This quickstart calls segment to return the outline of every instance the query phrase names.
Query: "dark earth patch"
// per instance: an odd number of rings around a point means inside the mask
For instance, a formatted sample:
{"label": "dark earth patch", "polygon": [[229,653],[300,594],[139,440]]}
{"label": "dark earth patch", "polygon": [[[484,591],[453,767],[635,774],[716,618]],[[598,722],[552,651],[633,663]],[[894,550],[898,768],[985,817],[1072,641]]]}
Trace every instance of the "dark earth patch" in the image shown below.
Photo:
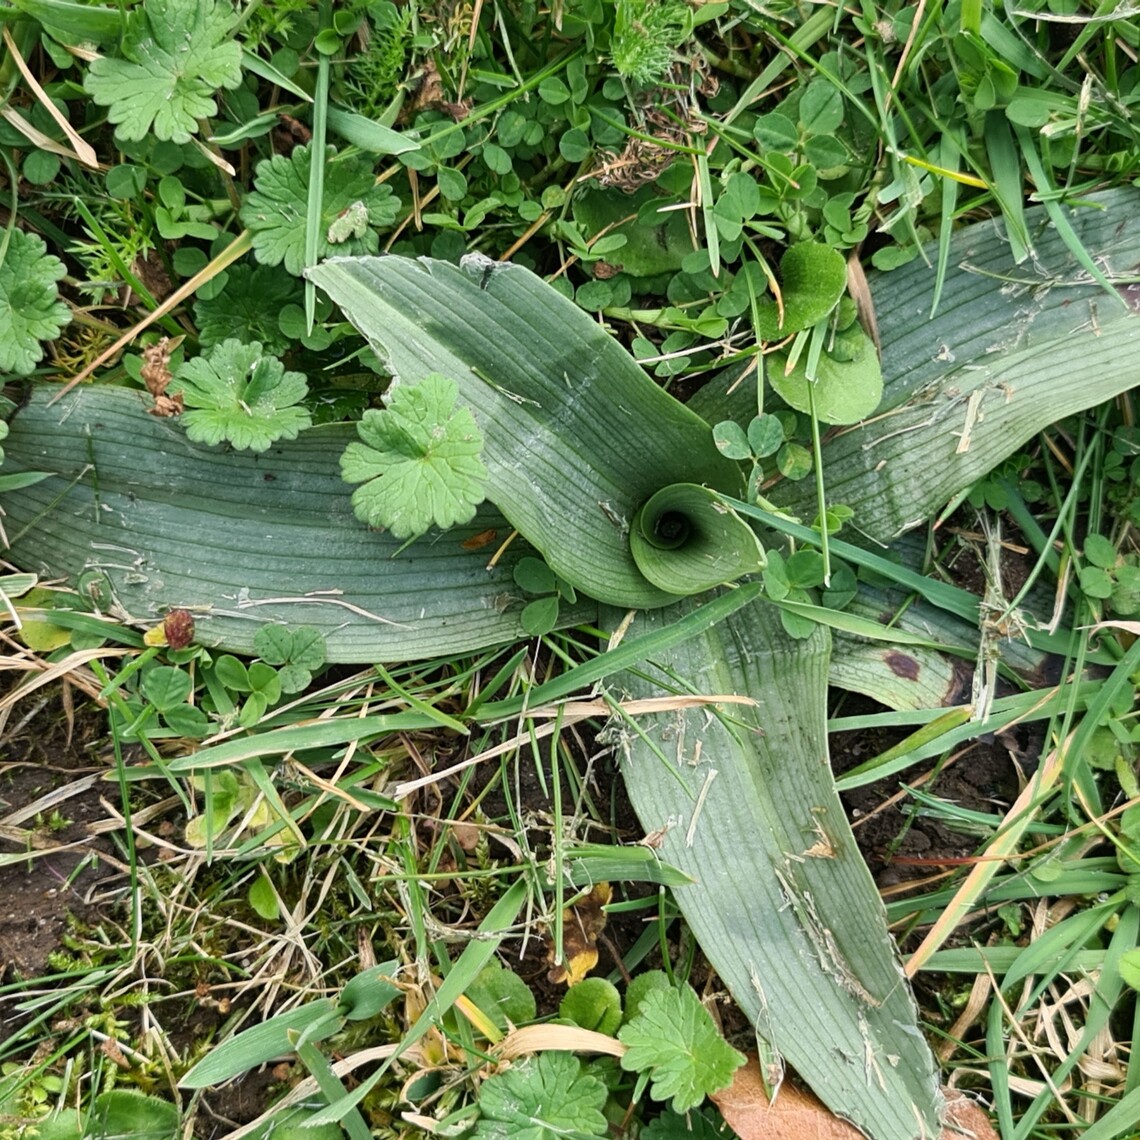
{"label": "dark earth patch", "polygon": [[[94,913],[93,893],[112,870],[100,857],[112,851],[112,843],[97,825],[108,816],[100,800],[109,790],[102,778],[107,766],[94,753],[106,728],[102,712],[80,712],[70,729],[57,699],[47,699],[30,720],[5,734],[0,750],[0,977],[6,983],[50,972],[48,960],[73,918],[85,923]],[[5,1032],[5,1012],[0,1003],[0,1036]]]}

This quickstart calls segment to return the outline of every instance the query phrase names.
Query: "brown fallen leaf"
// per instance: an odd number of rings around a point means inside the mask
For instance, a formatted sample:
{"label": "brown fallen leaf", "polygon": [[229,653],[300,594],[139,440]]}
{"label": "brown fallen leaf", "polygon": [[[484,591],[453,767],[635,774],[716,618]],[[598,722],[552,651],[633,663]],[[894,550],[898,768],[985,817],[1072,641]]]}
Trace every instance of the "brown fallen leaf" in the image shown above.
{"label": "brown fallen leaf", "polygon": [[172,355],[182,342],[185,336],[174,338],[162,337],[157,343],[146,346],[142,353],[143,362],[140,373],[147,389],[155,400],[155,406],[149,410],[150,414],[162,417],[169,417],[180,415],[184,410],[183,399],[180,393],[173,396],[167,395],[166,390],[172,378],[169,366]]}
{"label": "brown fallen leaf", "polygon": [[[861,1140],[863,1134],[852,1125],[836,1117],[813,1094],[784,1082],[774,1103],[770,1103],[761,1082],[758,1057],[751,1055],[747,1065],[737,1070],[732,1083],[729,1087],[711,1096],[725,1120],[741,1140]],[[963,1093],[953,1089],[944,1089],[946,1103],[943,1129],[939,1140],[1000,1140],[984,1110]]]}
{"label": "brown fallen leaf", "polygon": [[554,964],[556,949],[551,932],[546,935],[547,959],[552,965],[547,978],[554,983],[563,982],[570,986],[583,979],[596,966],[598,959],[597,941],[606,924],[605,907],[612,899],[612,889],[609,883],[597,883],[590,892],[571,907],[563,911],[562,963]]}

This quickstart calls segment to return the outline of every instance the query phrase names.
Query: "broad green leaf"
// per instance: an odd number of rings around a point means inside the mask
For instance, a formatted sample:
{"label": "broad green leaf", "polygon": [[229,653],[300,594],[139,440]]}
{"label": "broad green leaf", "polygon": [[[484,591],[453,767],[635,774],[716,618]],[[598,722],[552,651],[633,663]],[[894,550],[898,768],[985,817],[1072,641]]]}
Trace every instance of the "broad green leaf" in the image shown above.
{"label": "broad green leaf", "polygon": [[747,435],[742,427],[734,421],[726,420],[715,425],[713,429],[713,437],[718,450],[728,458],[738,461],[748,459],[752,454],[752,449]]}
{"label": "broad green leaf", "polygon": [[527,603],[520,616],[520,621],[524,631],[528,636],[535,637],[543,636],[557,627],[560,605],[560,600],[556,595],[539,598]]}
{"label": "broad green leaf", "polygon": [[280,917],[280,909],[278,899],[271,881],[262,870],[250,885],[247,891],[247,898],[254,911],[264,920],[274,922]]}
{"label": "broad green leaf", "polygon": [[573,215],[587,238],[600,233],[620,235],[628,239],[607,261],[633,277],[649,277],[678,270],[687,255],[693,252],[691,236],[684,211],[673,210],[657,213],[658,206],[673,205],[673,199],[662,196],[655,186],[649,185],[629,194],[616,189],[600,190],[589,189],[573,198]]}
{"label": "broad green leaf", "polygon": [[45,242],[37,235],[13,227],[8,234],[8,244],[0,270],[0,372],[20,376],[29,375],[44,355],[41,342],[54,340],[71,319],[71,311],[58,297],[57,281],[66,275],[66,268],[60,258],[47,254]]}
{"label": "broad green leaf", "polygon": [[559,1004],[559,1016],[583,1028],[608,1035],[614,1034],[622,1022],[622,1005],[620,995],[615,985],[603,977],[588,977],[571,985]]}
{"label": "broad green leaf", "polygon": [[[711,719],[705,709],[638,718],[641,735],[623,731],[623,777],[645,831],[666,830],[659,855],[698,880],[694,886],[675,890],[675,898],[710,962],[774,1053],[782,1054],[831,1109],[879,1140],[909,1140],[938,1134],[936,1066],[918,1027],[913,1001],[887,932],[880,897],[855,844],[827,764],[825,720],[829,635],[818,627],[807,641],[792,642],[783,631],[778,611],[762,600],[738,611],[717,626],[667,652],[655,650],[649,663],[610,679],[611,691],[639,698],[675,692],[677,677],[693,692],[747,692],[760,703]],[[695,603],[690,601],[637,616],[622,649],[681,619]],[[615,612],[605,622],[615,625],[625,615]]]}
{"label": "broad green leaf", "polygon": [[504,1032],[511,1026],[518,1026],[533,1021],[537,1014],[535,998],[530,988],[519,976],[496,961],[492,961],[482,969],[466,991],[466,996],[488,1015],[498,1028]]}
{"label": "broad green leaf", "polygon": [[673,483],[706,484],[719,490],[741,485],[738,467],[717,452],[707,425],[652,382],[618,344],[583,311],[524,268],[470,255],[460,268],[446,262],[389,256],[382,258],[333,259],[308,272],[368,338],[402,383],[413,383],[436,371],[454,379],[485,440],[482,458],[488,470],[487,497],[540,552],[555,574],[590,596],[621,605],[661,605],[670,597],[644,577],[630,550],[628,532],[638,511],[656,492]]}
{"label": "broad green leaf", "polygon": [[821,354],[815,378],[809,380],[806,373],[807,353],[802,354],[790,372],[785,372],[787,357],[784,353],[773,353],[767,368],[767,377],[773,388],[788,405],[804,413],[814,412],[826,424],[852,424],[874,413],[882,395],[882,374],[875,345],[857,324],[836,335],[835,341],[843,345],[843,354],[834,353],[830,344]]}
{"label": "broad green leaf", "polygon": [[829,314],[838,301],[846,286],[846,264],[842,255],[830,247],[817,242],[802,242],[789,248],[780,260],[780,279],[783,308],[782,314],[774,298],[762,297],[756,305],[756,335],[767,341],[777,341],[803,329],[812,327]]}
{"label": "broad green leaf", "polygon": [[183,669],[170,666],[156,666],[147,673],[144,679],[143,690],[147,699],[161,711],[166,711],[180,704],[188,698],[192,690],[193,684],[189,674]]}
{"label": "broad green leaf", "polygon": [[[1140,315],[1090,282],[1061,235],[1046,226],[1046,211],[1041,207],[1025,212],[1036,250],[1032,273],[1016,264],[1008,242],[984,223],[959,230],[950,241],[950,265],[936,315],[929,319],[937,276],[920,259],[871,281],[883,353],[884,397],[875,420],[842,433],[825,446],[824,465],[829,498],[853,507],[860,530],[875,541],[887,542],[930,517],[1045,427],[1140,384]],[[1072,228],[1122,294],[1140,257],[1140,190],[1127,188],[1091,196],[1089,208],[1071,212]],[[815,516],[815,487],[773,487],[769,499],[794,514]]]}
{"label": "broad green leaf", "polygon": [[479,457],[484,440],[468,407],[455,407],[459,386],[444,376],[432,374],[416,385],[400,385],[392,392],[386,410],[369,410],[357,428],[363,442],[350,443],[341,460],[342,475],[349,483],[363,483],[351,496],[357,515],[370,525],[389,529],[396,538],[418,537],[433,526],[444,529],[470,521],[483,497],[487,471]]}
{"label": "broad green leaf", "polygon": [[1087,560],[1092,566],[1110,570],[1116,566],[1117,558],[1117,550],[1111,541],[1099,534],[1091,534],[1086,537],[1084,544],[1084,553]]}
{"label": "broad green leaf", "polygon": [[581,1063],[572,1053],[552,1051],[529,1057],[486,1079],[479,1093],[480,1119],[473,1134],[473,1140],[553,1140],[570,1135],[603,1136],[608,1134],[607,1121],[601,1110],[609,1093],[600,1078],[583,1072]]}
{"label": "broad green leaf", "polygon": [[198,122],[217,114],[217,104],[213,96],[218,87],[236,88],[241,82],[241,46],[228,35],[237,17],[227,0],[148,0],[130,12],[121,48],[124,59],[101,56],[90,63],[84,85],[96,103],[108,108],[108,119],[116,125],[119,139],[140,141],[150,135],[162,140],[185,143],[198,131]]}
{"label": "broad green leaf", "polygon": [[[339,476],[339,458],[356,433],[350,425],[322,425],[260,453],[223,451],[191,442],[176,421],[147,415],[144,397],[121,388],[81,386],[50,407],[56,387],[43,384],[14,418],[7,438],[5,471],[37,470],[49,465],[57,474],[3,495],[4,525],[11,547],[5,557],[40,571],[76,579],[90,567],[103,568],[111,595],[135,619],[159,622],[170,605],[194,608],[197,642],[255,656],[254,637],[263,625],[316,627],[326,639],[330,662],[403,661],[509,642],[525,636],[519,620],[526,598],[511,576],[519,559],[536,554],[528,543],[516,538],[491,571],[487,559],[512,528],[490,505],[481,506],[470,523],[400,552],[401,540],[368,530],[353,514],[350,488]],[[593,619],[595,606],[561,602],[563,623]],[[229,688],[249,692],[247,669],[224,681]],[[241,663],[223,654],[214,667],[220,670]],[[114,526],[116,551],[106,550],[109,523]]]}
{"label": "broad green leaf", "polygon": [[112,1089],[94,1097],[83,1135],[91,1139],[129,1136],[134,1140],[176,1140],[180,1130],[181,1115],[177,1107],[169,1101],[126,1089]]}
{"label": "broad green leaf", "polygon": [[513,576],[516,584],[527,593],[540,595],[555,592],[557,588],[557,578],[543,560],[531,557],[525,557],[516,565]]}
{"label": "broad green leaf", "polygon": [[[259,619],[317,626],[329,634],[331,660],[390,660],[509,640],[521,634],[519,617],[526,600],[511,579],[517,559],[535,552],[516,540],[492,573],[483,572],[487,554],[462,545],[489,530],[509,531],[500,514],[484,507],[468,527],[392,559],[397,542],[365,531],[353,520],[335,464],[348,439],[343,428],[320,428],[257,459],[196,450],[170,422],[148,417],[130,392],[78,390],[50,409],[43,389],[15,416],[7,449],[13,472],[53,469],[59,475],[5,494],[6,526],[16,564],[75,577],[89,565],[106,565],[118,601],[135,617],[155,619],[166,605],[208,606],[200,621],[204,642],[248,651]],[[885,419],[834,438],[825,448],[829,495],[856,506],[860,527],[887,538],[969,485],[1018,444],[1009,432],[1011,408],[1021,434],[1134,383],[1136,318],[1086,286],[1064,284],[1073,265],[1063,242],[1046,232],[1036,245],[1056,284],[1023,297],[993,285],[1010,268],[1008,251],[989,225],[963,230],[947,280],[942,316],[927,320],[934,275],[917,261],[873,282],[884,343]],[[635,571],[620,528],[660,486],[649,475],[657,467],[665,479],[715,484],[730,463],[708,478],[678,458],[712,444],[709,429],[681,408],[690,428],[668,427],[647,441],[639,424],[670,422],[678,407],[659,391],[645,398],[624,373],[629,360],[573,303],[545,311],[537,306],[544,287],[523,270],[486,266],[445,299],[435,287],[465,275],[458,269],[387,258],[381,312],[368,326],[374,336],[394,335],[399,359],[414,378],[440,369],[438,357],[418,363],[413,347],[427,336],[438,347],[466,340],[477,345],[484,381],[466,374],[495,425],[493,443],[503,464],[519,454],[519,440],[536,438],[537,489],[521,470],[500,483],[513,515],[553,550],[572,580],[585,550],[597,558],[595,595],[628,598]],[[1106,210],[1076,214],[1073,221],[1087,247],[1105,252],[1109,273],[1125,273],[1140,257],[1140,195],[1132,189],[1098,197]],[[537,388],[542,374],[575,399],[565,411],[571,431],[555,430],[530,406],[507,398],[516,371]],[[117,559],[99,551],[107,538],[88,508],[96,497],[129,554]],[[810,519],[815,513],[814,488],[774,487],[772,496]],[[341,261],[328,265],[363,310],[372,298]],[[968,449],[958,452],[972,391],[976,376],[985,378]],[[567,389],[563,376],[582,376],[582,360],[598,382]],[[634,413],[600,434],[616,402]],[[517,437],[499,427],[520,411],[527,415]],[[612,352],[624,379],[611,385]],[[1094,296],[1100,337],[1088,323]],[[1088,364],[1086,382],[1069,383]],[[89,453],[98,473],[84,471]],[[559,620],[573,620],[563,602]]]}
{"label": "broad green leaf", "polygon": [[670,1100],[673,1112],[682,1113],[698,1106],[707,1096],[728,1086],[736,1069],[745,1062],[745,1057],[730,1046],[721,1036],[712,1018],[690,986],[684,985],[679,988],[653,988],[643,997],[636,1014],[621,1028],[618,1037],[629,1049],[621,1058],[622,1069],[634,1072],[648,1072],[652,1078],[651,1095],[656,1100]]}
{"label": "broad green leaf", "polygon": [[270,267],[241,262],[227,270],[225,287],[222,292],[208,299],[198,298],[194,304],[195,321],[199,330],[202,350],[209,348],[231,338],[244,342],[259,341],[267,353],[280,356],[291,347],[291,340],[280,328],[280,313],[287,305],[300,303],[303,289],[299,281]]}

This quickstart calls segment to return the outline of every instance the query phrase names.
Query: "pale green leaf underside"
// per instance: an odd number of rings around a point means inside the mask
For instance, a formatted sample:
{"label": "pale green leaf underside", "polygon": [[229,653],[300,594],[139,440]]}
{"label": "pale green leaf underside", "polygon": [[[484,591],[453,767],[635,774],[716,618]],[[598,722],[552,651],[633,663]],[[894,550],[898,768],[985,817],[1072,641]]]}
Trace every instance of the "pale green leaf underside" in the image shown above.
{"label": "pale green leaf underside", "polygon": [[214,0],[147,0],[147,4],[132,11],[122,50],[125,59],[103,56],[91,62],[84,85],[96,103],[108,107],[108,119],[117,125],[117,134],[125,140],[142,140],[150,134],[161,139],[185,144],[197,130],[199,120],[214,115],[218,109],[213,94],[219,87],[236,88],[241,80],[241,45],[226,38],[235,17],[229,4],[215,4]]}
{"label": "pale green leaf underside", "polygon": [[[534,551],[516,540],[495,572],[485,573],[486,551],[461,545],[490,527],[503,539],[510,528],[497,511],[482,506],[469,526],[390,558],[399,542],[366,531],[355,518],[336,464],[352,431],[320,427],[259,457],[205,451],[187,442],[179,426],[146,415],[142,401],[130,393],[101,389],[78,390],[49,410],[50,387],[37,392],[13,421],[6,471],[57,471],[56,477],[4,494],[12,561],[24,569],[74,577],[89,565],[106,567],[132,615],[154,620],[165,606],[195,604],[213,607],[198,623],[205,639],[247,652],[262,619],[317,625],[330,636],[330,661],[397,660],[510,640],[523,632],[517,618],[527,600],[511,579],[515,562]],[[1133,383],[1140,354],[1128,350],[1137,319],[1112,317],[1112,299],[1085,283],[1019,292],[994,285],[1014,272],[1003,237],[986,223],[961,231],[951,260],[985,270],[951,269],[937,318],[928,319],[934,275],[909,267],[872,279],[880,325],[885,331],[884,367],[887,409],[924,390],[932,397],[876,424],[886,436],[896,415],[906,428],[892,463],[906,463],[910,478],[885,480],[864,469],[856,430],[828,442],[828,485],[833,498],[853,505],[871,533],[889,535],[974,481],[1033,431],[1050,423],[1058,407],[1085,406]],[[595,430],[623,399],[625,380],[610,386],[608,336],[581,313],[590,330],[569,324],[570,345],[558,333],[565,306],[542,307],[551,292],[527,274],[492,271],[486,310],[462,293],[455,322],[479,345],[494,379],[497,361],[524,372],[548,364],[552,384],[571,397],[564,449],[555,427],[522,422],[516,436],[508,429],[491,441],[518,469],[499,486],[516,498],[515,519],[550,519],[544,540],[560,551],[562,564],[577,568],[582,551],[596,554],[599,574],[613,589],[630,581],[631,563],[614,508],[658,488],[646,471],[656,461],[676,479],[676,453],[689,432],[664,431],[672,455],[643,451],[639,422],[655,423],[655,408],[616,417],[612,434]],[[937,393],[938,378],[950,368],[949,388],[976,375],[954,361],[997,367],[1006,357],[988,351],[1004,336],[1042,346],[1041,381],[1021,362],[1010,407],[1038,409],[1009,435],[1004,393],[987,391],[966,455],[954,454],[966,401]],[[1140,195],[1132,189],[1098,197],[1107,209],[1075,215],[1083,239],[1111,273],[1125,273],[1140,260]],[[1047,231],[1035,243],[1059,283],[1073,275],[1059,239]],[[433,268],[406,263],[413,305],[439,284]],[[390,301],[401,344],[421,336],[393,288]],[[429,304],[424,336],[453,320],[447,297]],[[567,503],[563,488],[591,488],[593,458],[598,462],[601,495]],[[567,389],[562,373],[601,375],[602,383]],[[775,489],[810,518],[815,502],[793,500],[799,489]],[[932,428],[917,429],[912,420],[938,412]],[[591,612],[562,605],[560,621]],[[515,412],[520,407],[507,399],[492,411]],[[84,471],[91,448],[99,476]],[[1100,338],[1089,319],[1094,304],[1099,315]],[[534,456],[522,461],[535,426]],[[321,592],[301,602],[266,602]],[[533,457],[537,489],[526,478]],[[510,303],[498,297],[505,275]],[[1028,328],[1018,312],[1037,313]],[[415,367],[410,347],[400,358]],[[1038,396],[1019,400],[1028,385]],[[419,375],[440,369],[434,360]]]}

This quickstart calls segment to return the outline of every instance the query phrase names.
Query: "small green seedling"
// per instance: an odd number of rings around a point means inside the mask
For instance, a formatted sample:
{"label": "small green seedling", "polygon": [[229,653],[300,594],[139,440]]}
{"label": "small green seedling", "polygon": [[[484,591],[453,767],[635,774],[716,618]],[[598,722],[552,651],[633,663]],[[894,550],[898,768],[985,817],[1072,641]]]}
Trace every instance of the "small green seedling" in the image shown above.
{"label": "small green seedling", "polygon": [[557,625],[561,599],[572,605],[577,602],[577,595],[572,585],[560,578],[542,559],[527,555],[518,562],[513,572],[514,581],[526,594],[538,595],[526,604],[520,617],[520,622],[525,633],[531,636],[542,636],[552,631]]}

